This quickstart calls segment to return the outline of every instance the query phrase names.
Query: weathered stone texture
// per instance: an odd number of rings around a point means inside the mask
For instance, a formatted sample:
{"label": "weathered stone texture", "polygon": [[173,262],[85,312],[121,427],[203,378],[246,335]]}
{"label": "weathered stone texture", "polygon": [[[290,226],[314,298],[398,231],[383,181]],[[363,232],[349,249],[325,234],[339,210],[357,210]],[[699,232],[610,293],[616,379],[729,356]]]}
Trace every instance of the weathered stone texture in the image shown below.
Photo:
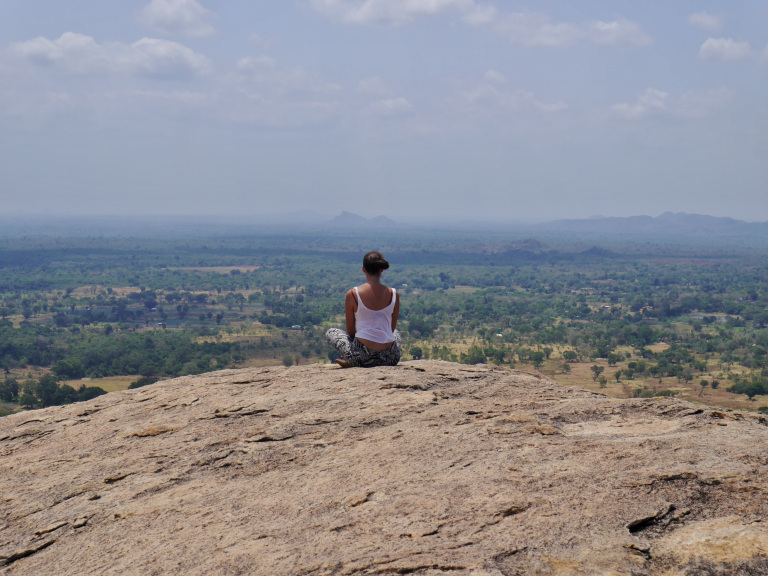
{"label": "weathered stone texture", "polygon": [[502,368],[419,361],[392,368],[342,370],[328,365],[226,371],[176,379],[74,405],[24,413],[0,419],[0,574],[312,575],[387,574],[502,576],[519,575],[685,575],[768,574],[767,486],[768,430],[762,417],[707,408],[671,399],[615,400]]}

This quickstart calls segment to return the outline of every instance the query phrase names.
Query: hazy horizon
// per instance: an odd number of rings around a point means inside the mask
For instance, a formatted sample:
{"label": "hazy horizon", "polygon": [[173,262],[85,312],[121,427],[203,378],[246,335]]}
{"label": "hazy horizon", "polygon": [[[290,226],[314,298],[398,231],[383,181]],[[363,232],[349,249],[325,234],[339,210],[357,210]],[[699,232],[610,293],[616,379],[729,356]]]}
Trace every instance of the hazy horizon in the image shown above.
{"label": "hazy horizon", "polygon": [[333,217],[344,210],[370,218],[383,214],[399,222],[481,221],[535,223],[555,220],[685,213],[768,222],[765,194],[768,181],[768,108],[763,104],[768,82],[768,8],[758,0],[717,1],[698,7],[656,1],[621,5],[603,0],[577,6],[560,0],[526,3],[470,0],[297,0],[251,3],[240,0],[81,0],[64,4],[50,0],[6,0],[0,4],[0,216],[97,216],[102,215],[246,218],[305,209]]}
{"label": "hazy horizon", "polygon": [[90,222],[100,219],[119,222],[143,221],[148,222],[164,221],[182,224],[200,222],[245,224],[250,223],[263,223],[270,220],[275,220],[275,225],[293,220],[298,227],[305,222],[313,222],[317,224],[330,223],[345,213],[368,220],[384,217],[396,224],[415,225],[444,224],[448,225],[465,223],[474,224],[490,224],[530,226],[564,221],[621,220],[648,218],[655,220],[667,216],[712,218],[748,224],[768,224],[766,220],[751,220],[706,214],[697,214],[685,212],[665,212],[658,214],[634,214],[627,216],[609,216],[597,214],[581,218],[512,219],[501,217],[480,217],[474,218],[466,217],[422,218],[399,215],[376,214],[369,216],[345,210],[334,214],[305,210],[280,212],[242,214],[182,214],[178,213],[130,214],[87,214],[59,212],[39,213],[26,212],[8,213],[0,212],[0,222],[15,219],[31,223],[79,221]]}

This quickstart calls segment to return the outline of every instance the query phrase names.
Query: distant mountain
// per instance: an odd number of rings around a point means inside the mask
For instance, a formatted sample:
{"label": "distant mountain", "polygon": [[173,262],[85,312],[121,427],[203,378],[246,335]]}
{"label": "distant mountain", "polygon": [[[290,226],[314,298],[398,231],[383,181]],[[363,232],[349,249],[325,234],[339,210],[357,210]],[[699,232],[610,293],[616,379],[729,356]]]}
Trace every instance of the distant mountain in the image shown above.
{"label": "distant mountain", "polygon": [[396,226],[397,224],[395,221],[384,215],[381,215],[376,217],[369,220],[369,223],[377,227],[385,227]]}
{"label": "distant mountain", "polygon": [[349,228],[356,228],[364,226],[368,221],[368,219],[359,215],[345,211],[330,220],[327,224],[334,227]]}
{"label": "distant mountain", "polygon": [[609,258],[613,258],[619,255],[618,254],[610,250],[598,246],[594,246],[589,249],[580,252],[580,255],[584,257]]}
{"label": "distant mountain", "polygon": [[379,229],[397,226],[397,223],[391,219],[383,215],[370,219],[344,210],[341,214],[333,218],[327,222],[326,226],[335,228],[358,229],[369,229],[374,228]]}
{"label": "distant mountain", "polygon": [[536,225],[536,229],[542,231],[587,233],[596,234],[636,234],[710,236],[768,235],[768,223],[751,223],[726,217],[716,217],[703,215],[667,212],[657,217],[644,216],[622,217],[595,217],[579,220],[560,220]]}

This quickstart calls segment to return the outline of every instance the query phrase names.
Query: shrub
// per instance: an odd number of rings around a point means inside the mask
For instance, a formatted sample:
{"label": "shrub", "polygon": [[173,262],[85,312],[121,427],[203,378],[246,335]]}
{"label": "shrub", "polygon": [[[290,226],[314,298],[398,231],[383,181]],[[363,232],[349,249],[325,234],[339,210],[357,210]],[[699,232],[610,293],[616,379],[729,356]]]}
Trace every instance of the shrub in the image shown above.
{"label": "shrub", "polygon": [[4,381],[0,383],[0,400],[7,402],[14,402],[18,399],[19,387],[17,380],[13,378],[6,377]]}
{"label": "shrub", "polygon": [[77,392],[77,401],[87,401],[107,393],[106,391],[99,387],[90,387],[82,386]]}
{"label": "shrub", "polygon": [[[130,384],[128,389],[134,389],[153,384],[160,380],[156,377],[141,377]],[[100,388],[97,389],[101,390]]]}

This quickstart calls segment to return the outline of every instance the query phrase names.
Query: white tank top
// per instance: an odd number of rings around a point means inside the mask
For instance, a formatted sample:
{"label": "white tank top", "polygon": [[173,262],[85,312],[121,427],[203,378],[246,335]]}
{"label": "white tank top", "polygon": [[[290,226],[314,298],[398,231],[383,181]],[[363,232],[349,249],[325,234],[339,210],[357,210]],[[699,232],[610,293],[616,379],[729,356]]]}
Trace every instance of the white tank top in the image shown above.
{"label": "white tank top", "polygon": [[385,344],[394,342],[395,338],[392,329],[392,316],[396,302],[396,292],[394,288],[389,288],[392,292],[392,299],[389,305],[383,309],[379,310],[373,310],[366,308],[359,294],[357,286],[353,288],[357,299],[358,306],[355,315],[356,337],[375,342]]}

